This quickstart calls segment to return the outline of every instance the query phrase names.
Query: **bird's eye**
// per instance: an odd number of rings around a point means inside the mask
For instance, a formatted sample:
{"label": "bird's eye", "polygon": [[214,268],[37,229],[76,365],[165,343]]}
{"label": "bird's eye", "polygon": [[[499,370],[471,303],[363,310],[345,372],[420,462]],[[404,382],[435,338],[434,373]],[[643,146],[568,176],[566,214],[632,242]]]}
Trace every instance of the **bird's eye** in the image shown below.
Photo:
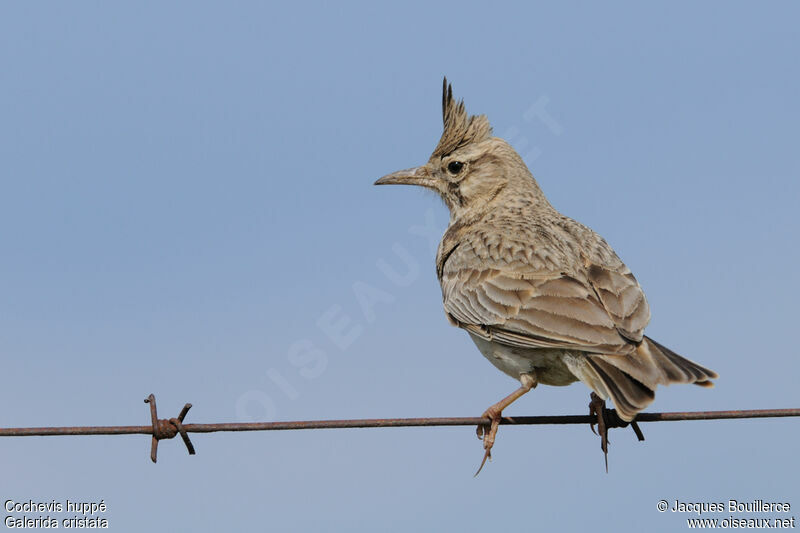
{"label": "bird's eye", "polygon": [[462,169],[464,164],[462,162],[458,161],[453,161],[448,164],[447,168],[450,173],[455,175],[459,173]]}

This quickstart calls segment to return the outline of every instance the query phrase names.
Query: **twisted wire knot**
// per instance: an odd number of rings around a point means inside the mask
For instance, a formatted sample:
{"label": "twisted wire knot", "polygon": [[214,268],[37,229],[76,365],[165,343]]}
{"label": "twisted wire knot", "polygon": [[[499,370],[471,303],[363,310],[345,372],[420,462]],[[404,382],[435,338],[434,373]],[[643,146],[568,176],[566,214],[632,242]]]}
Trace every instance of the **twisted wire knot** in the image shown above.
{"label": "twisted wire knot", "polygon": [[169,420],[163,419],[158,419],[153,431],[153,435],[157,440],[174,438],[178,433],[178,427],[173,421],[177,422],[177,419],[174,418]]}
{"label": "twisted wire knot", "polygon": [[630,422],[625,421],[620,417],[615,409],[601,409],[600,411],[604,420],[606,428],[623,428],[629,426]]}

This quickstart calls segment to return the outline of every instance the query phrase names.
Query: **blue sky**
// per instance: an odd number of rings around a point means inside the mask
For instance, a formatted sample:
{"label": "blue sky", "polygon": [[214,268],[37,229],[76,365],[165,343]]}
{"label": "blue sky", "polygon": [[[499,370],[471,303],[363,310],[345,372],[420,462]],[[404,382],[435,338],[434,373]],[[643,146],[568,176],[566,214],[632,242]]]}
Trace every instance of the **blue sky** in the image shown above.
{"label": "blue sky", "polygon": [[[465,333],[447,325],[433,263],[434,247],[447,223],[446,208],[433,195],[408,188],[375,188],[371,182],[385,173],[425,162],[441,134],[440,91],[444,74],[472,113],[487,113],[496,133],[518,148],[554,207],[601,232],[634,272],[648,295],[653,317],[647,334],[721,374],[715,390],[679,386],[659,390],[653,411],[798,407],[800,362],[790,333],[797,328],[799,197],[797,7],[792,3],[540,3],[266,4],[268,3],[5,3],[0,10],[0,351],[3,363],[0,426],[147,424],[149,414],[141,399],[155,392],[162,416],[175,416],[184,402],[194,403],[187,422],[422,416],[474,416],[518,386],[484,360]],[[471,427],[194,435],[198,455],[189,458],[179,441],[162,443],[157,466],[149,463],[147,436],[0,439],[0,497],[22,501],[105,500],[110,524],[116,531],[140,531],[154,523],[177,530],[371,531],[520,529],[673,531],[685,528],[685,515],[657,512],[657,500],[714,501],[763,499],[800,505],[796,479],[798,423],[786,419],[642,424],[647,440],[639,444],[630,430],[613,431],[607,475],[598,442],[586,426],[501,428],[491,464],[473,480],[483,450]],[[507,414],[585,414],[589,390],[579,383],[567,388],[540,387],[509,408]],[[367,290],[378,302],[365,308],[358,296]]]}

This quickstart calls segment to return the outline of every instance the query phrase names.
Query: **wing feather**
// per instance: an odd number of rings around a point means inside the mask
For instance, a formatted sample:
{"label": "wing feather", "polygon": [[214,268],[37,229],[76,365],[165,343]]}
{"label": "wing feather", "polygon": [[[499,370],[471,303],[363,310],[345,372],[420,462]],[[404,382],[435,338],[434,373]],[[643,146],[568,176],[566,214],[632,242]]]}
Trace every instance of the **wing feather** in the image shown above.
{"label": "wing feather", "polygon": [[[441,279],[446,313],[461,327],[476,326],[483,335],[514,346],[533,348],[547,348],[558,347],[596,353],[630,353],[633,348],[630,344],[641,342],[650,314],[644,294],[635,278],[621,261],[616,269],[591,264],[582,272],[570,275],[560,272],[531,270],[522,272],[495,268],[483,268],[472,254],[455,253],[444,266]],[[472,251],[472,247],[465,247],[465,251]]]}

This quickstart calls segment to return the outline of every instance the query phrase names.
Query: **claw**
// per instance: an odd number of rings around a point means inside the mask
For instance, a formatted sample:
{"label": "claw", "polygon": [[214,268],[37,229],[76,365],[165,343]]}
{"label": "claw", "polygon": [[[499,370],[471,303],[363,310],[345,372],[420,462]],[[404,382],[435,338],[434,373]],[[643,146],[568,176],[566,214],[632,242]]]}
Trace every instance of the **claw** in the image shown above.
{"label": "claw", "polygon": [[491,453],[490,449],[487,449],[482,460],[478,469],[474,475],[474,477],[478,477],[477,476],[481,471],[487,460],[487,459],[491,460]]}
{"label": "claw", "polygon": [[[590,427],[593,433],[601,437],[601,448],[604,454],[606,472],[608,472],[608,429],[605,417],[605,401],[599,396],[596,393],[592,392],[589,406],[590,412],[590,416],[595,416],[597,421],[590,423]],[[594,430],[595,422],[597,425],[597,431]]]}
{"label": "claw", "polygon": [[[593,433],[601,437],[601,448],[604,453],[606,472],[608,472],[608,443],[609,445],[608,432],[609,428],[614,427],[625,427],[630,425],[635,433],[639,441],[645,441],[644,436],[636,421],[627,422],[621,419],[615,411],[606,409],[604,400],[592,391],[590,406],[590,416],[596,417],[596,422],[590,422],[590,427]],[[595,431],[595,423],[597,426],[597,431]]]}
{"label": "claw", "polygon": [[492,421],[488,430],[487,430],[484,425],[478,425],[476,432],[483,441],[485,452],[484,456],[478,469],[475,474],[476,477],[481,471],[487,460],[491,460],[491,452],[499,426],[501,418],[501,413],[491,408],[483,414],[483,418],[488,418]]}

